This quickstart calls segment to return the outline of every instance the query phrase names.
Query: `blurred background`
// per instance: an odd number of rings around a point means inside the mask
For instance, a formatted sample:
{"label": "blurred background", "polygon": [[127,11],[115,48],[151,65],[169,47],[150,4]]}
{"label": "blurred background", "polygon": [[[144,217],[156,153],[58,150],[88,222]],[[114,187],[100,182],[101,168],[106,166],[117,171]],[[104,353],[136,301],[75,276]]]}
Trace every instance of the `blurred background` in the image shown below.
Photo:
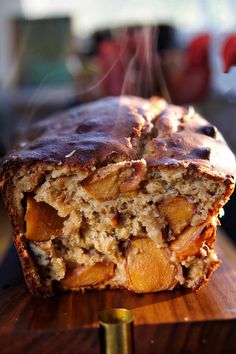
{"label": "blurred background", "polygon": [[[191,105],[221,130],[232,150],[236,152],[236,66],[236,0],[161,0],[115,0],[80,1],[72,0],[0,0],[0,155],[3,156],[16,140],[18,135],[33,121],[70,107],[97,99],[109,95],[132,94],[144,97],[155,95],[162,95],[170,102],[183,105]],[[236,197],[233,196],[225,209],[225,216],[222,220],[223,227],[236,243]],[[0,211],[1,235],[8,232],[9,228],[4,212]]]}

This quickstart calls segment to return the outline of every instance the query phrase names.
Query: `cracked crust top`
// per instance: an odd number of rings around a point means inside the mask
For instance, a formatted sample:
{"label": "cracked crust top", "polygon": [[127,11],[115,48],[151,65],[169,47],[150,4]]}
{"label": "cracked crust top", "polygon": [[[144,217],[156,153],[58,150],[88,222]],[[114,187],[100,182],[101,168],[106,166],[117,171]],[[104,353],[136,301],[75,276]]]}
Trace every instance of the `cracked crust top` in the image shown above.
{"label": "cracked crust top", "polygon": [[163,99],[156,97],[149,100],[128,96],[114,98],[108,97],[93,103],[85,104],[35,124],[29,129],[27,138],[15,147],[3,163],[0,172],[1,184],[21,166],[28,166],[37,162],[55,165],[61,165],[78,168],[85,170],[90,170],[94,167],[100,167],[112,162],[128,160],[135,160],[144,158],[149,166],[171,165],[182,166],[200,170],[203,174],[208,174],[218,178],[229,179],[232,183],[235,170],[235,158],[217,129],[197,114],[191,109],[186,109],[167,104]]}

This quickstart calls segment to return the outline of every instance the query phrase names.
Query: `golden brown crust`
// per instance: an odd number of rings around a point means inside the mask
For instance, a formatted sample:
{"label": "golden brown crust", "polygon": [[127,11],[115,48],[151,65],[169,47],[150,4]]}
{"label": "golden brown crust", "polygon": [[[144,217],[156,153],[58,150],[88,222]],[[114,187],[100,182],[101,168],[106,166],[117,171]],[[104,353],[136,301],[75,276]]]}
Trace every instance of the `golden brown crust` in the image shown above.
{"label": "golden brown crust", "polygon": [[86,170],[90,170],[92,166],[103,166],[112,161],[127,161],[144,158],[150,166],[174,165],[200,169],[204,173],[233,181],[233,176],[235,172],[235,158],[222,137],[215,127],[211,125],[192,110],[167,105],[163,99],[155,98],[149,100],[133,97],[123,96],[119,98],[106,98],[93,103],[83,105],[79,107],[33,125],[29,131],[27,139],[19,144],[9,155],[2,164],[0,175],[1,184],[24,165],[29,166],[38,162],[55,165],[63,165]]}

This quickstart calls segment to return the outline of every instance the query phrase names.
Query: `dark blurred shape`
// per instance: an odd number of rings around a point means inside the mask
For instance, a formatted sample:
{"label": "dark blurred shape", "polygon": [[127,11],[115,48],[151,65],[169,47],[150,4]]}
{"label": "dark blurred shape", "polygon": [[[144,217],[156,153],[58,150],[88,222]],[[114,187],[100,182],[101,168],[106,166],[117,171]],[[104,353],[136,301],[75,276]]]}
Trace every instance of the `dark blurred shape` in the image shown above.
{"label": "dark blurred shape", "polygon": [[228,235],[232,238],[236,245],[236,236],[235,232],[236,228],[236,214],[235,210],[236,200],[236,192],[235,190],[233,194],[232,194],[230,199],[224,207],[224,215],[220,221],[224,230],[225,230]]}
{"label": "dark blurred shape", "polygon": [[176,49],[179,47],[177,42],[176,35],[176,29],[172,26],[168,24],[159,24],[157,27],[157,51],[160,53],[167,50],[171,50]]}
{"label": "dark blurred shape", "polygon": [[90,54],[96,54],[98,51],[100,44],[105,41],[111,41],[113,39],[112,32],[110,29],[105,29],[97,31],[92,35],[92,37],[94,45],[94,49],[92,53]]}
{"label": "dark blurred shape", "polygon": [[12,140],[15,133],[14,126],[15,128],[14,116],[14,112],[9,100],[7,98],[4,94],[0,92],[0,156],[3,156],[7,151],[12,144],[13,142]]}
{"label": "dark blurred shape", "polygon": [[223,43],[221,53],[220,53],[222,57],[223,61],[223,70],[226,74],[230,69],[231,67],[236,65],[236,34],[232,34],[228,36],[227,37]]}
{"label": "dark blurred shape", "polygon": [[0,272],[0,292],[3,290],[7,289],[12,286],[14,286],[18,284],[24,280],[23,276],[18,255],[16,250],[13,244],[11,242],[4,258],[1,263]]}

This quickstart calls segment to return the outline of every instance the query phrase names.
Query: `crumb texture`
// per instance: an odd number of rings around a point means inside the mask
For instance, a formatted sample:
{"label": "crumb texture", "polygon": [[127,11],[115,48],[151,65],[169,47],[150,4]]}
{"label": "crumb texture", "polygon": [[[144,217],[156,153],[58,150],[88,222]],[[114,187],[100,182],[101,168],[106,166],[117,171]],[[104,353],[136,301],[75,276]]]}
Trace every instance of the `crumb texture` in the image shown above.
{"label": "crumb texture", "polygon": [[[216,224],[219,210],[222,206],[222,196],[225,192],[226,186],[203,176],[200,181],[193,173],[183,170],[176,173],[175,169],[147,170],[144,161],[135,161],[127,166],[129,170],[133,168],[133,172],[126,173],[126,168],[120,163],[108,165],[104,174],[104,167],[81,180],[74,172],[70,175],[68,170],[60,176],[54,172],[48,174],[44,182],[31,193],[27,195],[26,225],[28,230],[39,223],[38,213],[41,214],[45,221],[38,231],[26,234],[37,263],[44,271],[46,282],[57,280],[64,289],[76,290],[88,287],[125,287],[136,292],[146,292],[168,290],[180,285],[192,288],[197,287],[217,260],[212,258]],[[135,179],[136,189],[123,191],[117,187],[131,177]],[[137,171],[137,163],[145,165],[145,173],[142,172],[142,178],[134,176]],[[101,187],[103,198],[97,191],[97,180]],[[112,183],[107,183],[107,177],[111,175]],[[135,184],[129,181],[132,186]]]}

